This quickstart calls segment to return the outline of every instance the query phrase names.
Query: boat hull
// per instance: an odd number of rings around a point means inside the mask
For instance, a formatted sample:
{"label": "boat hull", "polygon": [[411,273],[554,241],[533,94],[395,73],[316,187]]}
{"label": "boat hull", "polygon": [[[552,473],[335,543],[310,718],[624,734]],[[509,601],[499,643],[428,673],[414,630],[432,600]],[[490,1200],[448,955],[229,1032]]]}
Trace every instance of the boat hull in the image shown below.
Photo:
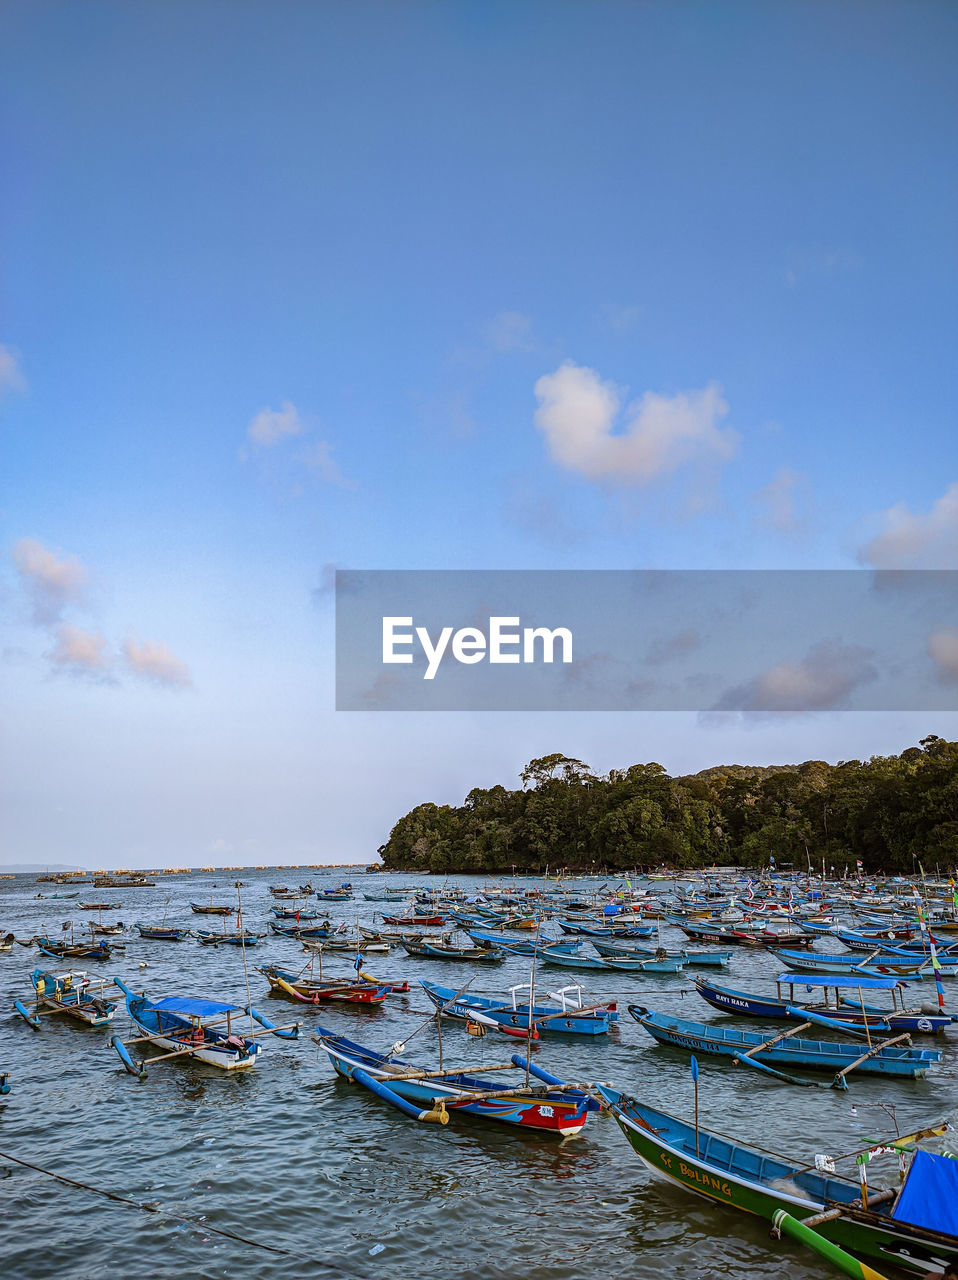
{"label": "boat hull", "polygon": [[[755,1180],[759,1170],[770,1180],[788,1183],[801,1192],[794,1180],[799,1171],[795,1167],[699,1130],[699,1156],[695,1152],[695,1130],[679,1121],[666,1137],[655,1121],[669,1118],[604,1089],[600,1090],[612,1104],[612,1114],[636,1155],[653,1174],[708,1200],[768,1220],[781,1208],[800,1219],[840,1204],[849,1205],[855,1197],[856,1185],[823,1178],[820,1193],[807,1192],[798,1196]],[[849,1210],[849,1216],[817,1225],[818,1233],[856,1255],[895,1264],[911,1274],[923,1276],[941,1268],[942,1261],[958,1258],[958,1241],[871,1214]],[[713,1142],[717,1149],[715,1159],[708,1159]]]}

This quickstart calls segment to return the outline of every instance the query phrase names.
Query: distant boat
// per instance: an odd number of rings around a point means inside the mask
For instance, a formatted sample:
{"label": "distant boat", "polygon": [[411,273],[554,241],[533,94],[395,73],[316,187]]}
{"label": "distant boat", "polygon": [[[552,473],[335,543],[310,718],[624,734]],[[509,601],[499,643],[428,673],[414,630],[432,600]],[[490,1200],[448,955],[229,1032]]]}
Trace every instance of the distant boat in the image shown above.
{"label": "distant boat", "polygon": [[211,896],[209,904],[200,904],[193,902],[190,903],[191,910],[197,914],[224,916],[230,915],[233,910],[233,906],[226,904],[214,904]]}

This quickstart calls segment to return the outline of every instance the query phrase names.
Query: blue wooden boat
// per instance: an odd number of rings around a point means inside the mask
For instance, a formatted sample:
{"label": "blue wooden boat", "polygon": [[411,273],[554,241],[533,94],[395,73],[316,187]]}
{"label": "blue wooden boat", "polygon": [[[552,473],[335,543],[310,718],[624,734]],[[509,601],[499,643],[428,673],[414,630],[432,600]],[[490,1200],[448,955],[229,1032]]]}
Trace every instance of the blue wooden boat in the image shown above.
{"label": "blue wooden boat", "polygon": [[508,939],[499,934],[477,929],[464,930],[470,938],[479,944],[488,943],[510,954],[524,956],[540,955],[544,949],[549,949],[556,953],[561,950],[570,955],[575,955],[583,943],[576,941],[555,940],[541,936],[531,939]]}
{"label": "blue wooden boat", "polygon": [[923,962],[900,955],[881,953],[861,956],[852,954],[828,954],[813,952],[797,952],[789,950],[770,949],[771,953],[787,968],[798,971],[839,974],[856,973],[876,977],[896,975],[900,977],[920,978],[931,973],[931,961]]}
{"label": "blue wooden boat", "polygon": [[310,921],[325,917],[326,913],[322,913],[317,909],[313,909],[278,906],[274,904],[269,909],[275,918],[284,920],[291,919],[297,921]]}
{"label": "blue wooden boat", "polygon": [[[520,1127],[527,1131],[564,1137],[581,1132],[589,1113],[601,1107],[584,1089],[567,1083],[529,1062],[529,1074],[542,1084],[508,1084],[499,1079],[487,1079],[463,1069],[432,1071],[415,1065],[391,1053],[381,1054],[343,1037],[322,1026],[314,1040],[326,1053],[338,1075],[354,1081],[417,1120],[447,1123],[451,1113],[463,1113]],[[511,1065],[525,1072],[527,1060],[515,1054]]]}
{"label": "blue wooden boat", "polygon": [[474,947],[458,947],[430,940],[424,937],[416,938],[408,937],[400,939],[400,944],[409,955],[418,958],[444,959],[463,962],[500,963],[506,954],[503,948],[490,945],[478,945]]}
{"label": "blue wooden boat", "polygon": [[543,948],[537,953],[541,962],[561,967],[610,971],[668,973],[682,972],[683,964],[681,960],[663,958],[627,956],[588,956],[576,952],[570,953],[561,948]]}
{"label": "blue wooden boat", "polygon": [[[892,1264],[913,1276],[940,1275],[946,1263],[958,1261],[958,1202],[956,1161],[916,1149],[900,1191],[868,1192],[865,1170],[875,1171],[875,1163],[859,1163],[859,1175],[853,1178],[768,1153],[675,1117],[602,1085],[598,1089],[640,1161],[657,1177],[715,1203],[770,1221],[782,1209],[799,1219],[813,1223],[815,1231],[842,1248],[882,1264]],[[916,1141],[946,1132],[943,1124],[912,1134],[891,1138],[876,1150],[851,1153],[850,1159],[900,1149],[903,1164]],[[860,1268],[846,1274],[878,1276],[877,1272]],[[769,1267],[769,1273],[782,1271],[780,1263]]]}
{"label": "blue wooden boat", "polygon": [[835,1078],[830,1087],[846,1088],[845,1075],[853,1069],[867,1074],[912,1078],[923,1077],[929,1068],[939,1062],[942,1055],[940,1050],[874,1046],[862,1052],[862,1045],[798,1039],[796,1034],[805,1024],[770,1039],[756,1034],[659,1014],[643,1006],[629,1005],[628,1012],[655,1039],[661,1043],[703,1054],[728,1057],[740,1064],[757,1068],[791,1083],[810,1083],[773,1068],[777,1066],[835,1072]]}
{"label": "blue wooden boat", "polygon": [[83,971],[51,972],[37,968],[32,972],[31,979],[35,994],[34,1008],[31,1013],[20,999],[14,1002],[13,1009],[34,1029],[40,1029],[42,1016],[61,1013],[90,1026],[108,1025],[113,1017],[118,1004],[105,998],[104,991],[113,983],[95,979]]}
{"label": "blue wooden boat", "polygon": [[190,935],[191,931],[185,928],[162,925],[150,925],[138,922],[134,925],[142,939],[179,941],[183,938]]}
{"label": "blue wooden boat", "polygon": [[592,941],[592,945],[599,954],[606,957],[625,956],[635,958],[653,960],[660,958],[679,961],[683,967],[699,966],[712,967],[727,967],[732,954],[730,950],[709,950],[687,949],[670,950],[663,948],[655,948],[622,942],[596,939]]}
{"label": "blue wooden boat", "polygon": [[[440,1011],[450,1016],[485,1025],[494,1024],[510,1034],[527,1035],[530,1025],[530,1004],[518,1000],[518,992],[528,989],[528,984],[512,987],[508,1000],[458,992],[454,989],[420,980],[420,984],[429,998]],[[592,1006],[584,1006],[581,987],[573,987],[555,993],[559,998],[560,1004],[533,1003],[531,1010],[532,1031],[540,1034],[544,1032],[585,1035],[604,1034],[618,1017],[615,1002]]]}
{"label": "blue wooden boat", "polygon": [[0,1072],[0,1096],[5,1095],[10,1093],[12,1087],[9,1082],[9,1072]]}
{"label": "blue wooden boat", "polygon": [[[278,1027],[251,1006],[246,1007],[190,996],[171,996],[152,1002],[145,994],[137,995],[118,977],[113,982],[124,993],[127,1011],[132,1021],[143,1034],[125,1042],[116,1035],[109,1040],[129,1073],[144,1078],[146,1066],[172,1057],[191,1057],[224,1070],[248,1069],[254,1067],[262,1047],[259,1041],[238,1032],[233,1025],[237,1014],[244,1014],[263,1029],[256,1034],[273,1034],[290,1040],[298,1037],[298,1023],[288,1027]],[[157,1058],[136,1061],[129,1052],[130,1046],[147,1044],[168,1051]]]}
{"label": "blue wooden boat", "polygon": [[[957,1019],[941,1013],[932,1004],[916,1010],[904,1007],[903,983],[895,977],[879,978],[855,975],[834,975],[817,979],[786,972],[776,979],[776,996],[762,996],[735,990],[700,977],[694,979],[697,993],[713,1007],[729,1014],[767,1019],[809,1020],[838,1029],[848,1026],[880,1032],[914,1032],[938,1034]],[[891,994],[892,1009],[865,1003],[863,992],[884,990]],[[796,988],[821,989],[823,998],[815,1002],[803,1002],[800,996],[796,997]],[[841,993],[858,991],[857,1001]]]}
{"label": "blue wooden boat", "polygon": [[329,936],[332,926],[328,920],[320,925],[311,924],[301,925],[297,924],[285,925],[281,924],[276,921],[268,921],[268,927],[271,932],[278,935],[296,938],[323,938]]}
{"label": "blue wooden boat", "polygon": [[228,945],[249,947],[256,945],[265,935],[259,935],[253,932],[245,930],[239,930],[218,932],[202,930],[197,932],[198,941],[203,945]]}
{"label": "blue wooden boat", "polygon": [[36,938],[36,944],[42,953],[55,958],[107,960],[112,954],[112,947],[104,940],[83,943],[67,942],[43,936]]}
{"label": "blue wooden boat", "polygon": [[649,925],[619,925],[599,926],[579,923],[575,924],[562,920],[555,921],[564,934],[575,936],[581,936],[591,938],[610,938],[614,937],[627,938],[644,938],[652,936],[655,932],[655,926]]}

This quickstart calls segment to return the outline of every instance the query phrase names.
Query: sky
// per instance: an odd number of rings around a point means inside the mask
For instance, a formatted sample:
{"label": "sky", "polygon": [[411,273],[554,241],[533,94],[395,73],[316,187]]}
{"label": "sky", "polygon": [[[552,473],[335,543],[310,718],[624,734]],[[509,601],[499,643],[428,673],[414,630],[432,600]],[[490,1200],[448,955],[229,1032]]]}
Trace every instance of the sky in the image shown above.
{"label": "sky", "polygon": [[[926,734],[958,735],[954,712],[841,712],[713,718],[667,712],[338,712],[334,710],[334,569],[783,569],[958,568],[957,228],[958,224],[958,11],[950,3],[616,3],[521,0],[446,3],[169,0],[139,4],[10,0],[0,10],[0,465],[0,647],[3,706],[0,862],[98,866],[370,861],[400,815],[423,800],[457,804],[473,786],[514,785],[529,758],[561,750],[603,771],[654,758],[675,774],[719,764],[851,759],[900,751]],[[948,632],[935,655],[943,684],[958,679],[958,633]]]}

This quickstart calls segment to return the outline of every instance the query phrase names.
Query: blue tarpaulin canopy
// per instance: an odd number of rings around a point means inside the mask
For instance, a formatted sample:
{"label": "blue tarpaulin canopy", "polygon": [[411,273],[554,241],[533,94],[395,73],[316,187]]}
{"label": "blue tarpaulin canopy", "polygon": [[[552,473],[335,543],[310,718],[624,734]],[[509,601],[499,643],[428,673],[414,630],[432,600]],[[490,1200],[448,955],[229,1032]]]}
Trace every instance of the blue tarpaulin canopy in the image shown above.
{"label": "blue tarpaulin canopy", "polygon": [[892,1215],[896,1220],[951,1235],[958,1235],[958,1160],[917,1150],[903,1188]]}
{"label": "blue tarpaulin canopy", "polygon": [[789,972],[781,975],[776,979],[777,983],[799,986],[803,985],[809,988],[819,987],[826,988],[875,988],[888,989],[898,986],[901,980],[896,978],[875,978],[846,975],[833,975],[826,977],[818,977],[808,976],[804,973]]}
{"label": "blue tarpaulin canopy", "polygon": [[242,1007],[210,1000],[191,997],[178,997],[172,996],[161,999],[153,1004],[154,1009],[194,1017],[203,1017],[240,1011]]}

